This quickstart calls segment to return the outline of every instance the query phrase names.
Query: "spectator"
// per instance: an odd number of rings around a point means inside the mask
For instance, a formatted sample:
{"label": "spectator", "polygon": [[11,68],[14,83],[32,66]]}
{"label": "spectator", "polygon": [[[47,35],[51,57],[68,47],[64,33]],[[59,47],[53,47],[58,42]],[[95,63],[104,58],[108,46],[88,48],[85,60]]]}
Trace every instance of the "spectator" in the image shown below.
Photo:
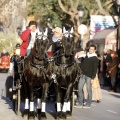
{"label": "spectator", "polygon": [[[97,73],[96,76],[94,79],[92,86],[92,100],[96,101],[97,103],[101,102],[102,96],[100,85]],[[85,99],[87,99],[87,95],[88,95],[86,87],[86,84],[85,84],[83,89],[84,93],[84,102],[85,104]]]}
{"label": "spectator", "polygon": [[[78,85],[78,100],[79,104],[77,105],[76,106],[76,107],[81,108],[90,108],[92,101],[92,84],[97,72],[98,64],[99,61],[98,60],[96,53],[95,54],[96,46],[94,45],[90,45],[89,50],[90,51],[85,54],[82,54],[81,56],[81,52],[76,53],[75,58],[77,58],[84,57],[84,58],[80,65],[81,69],[83,72],[83,73],[80,77]],[[84,96],[83,89],[85,82],[86,84],[88,96],[87,98],[87,102],[85,106],[83,106]]]}
{"label": "spectator", "polygon": [[112,60],[110,62],[106,63],[107,65],[107,70],[110,77],[110,92],[116,92],[116,86],[115,85],[117,72],[117,68],[119,63],[119,59],[117,53],[115,51],[111,51],[110,53]]}
{"label": "spectator", "polygon": [[108,86],[109,84],[109,78],[105,75],[107,75],[106,71],[107,73],[107,67],[106,63],[110,62],[111,60],[110,51],[112,50],[108,49],[104,49],[103,60],[103,72],[102,70],[103,74],[103,86]]}

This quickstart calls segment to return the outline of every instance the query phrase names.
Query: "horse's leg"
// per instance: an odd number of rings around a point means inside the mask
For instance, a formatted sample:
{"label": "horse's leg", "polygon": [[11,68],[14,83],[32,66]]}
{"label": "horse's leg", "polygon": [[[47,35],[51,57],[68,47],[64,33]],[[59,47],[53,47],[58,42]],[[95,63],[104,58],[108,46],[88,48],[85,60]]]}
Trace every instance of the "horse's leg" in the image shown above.
{"label": "horse's leg", "polygon": [[35,116],[34,105],[34,92],[32,83],[28,83],[29,95],[30,104],[29,113],[29,114],[28,118],[29,116],[29,120],[35,120]]}
{"label": "horse's leg", "polygon": [[64,101],[62,111],[62,119],[66,119],[66,118],[71,116],[72,115],[71,106],[72,105],[71,100],[73,98],[71,98],[73,86],[72,83],[70,84],[69,85],[66,92],[64,99]]}
{"label": "horse's leg", "polygon": [[46,101],[48,89],[48,85],[49,87],[48,83],[44,83],[42,86],[42,91],[41,104],[41,113],[42,114],[38,115],[38,119],[41,120],[46,120],[47,119],[46,114]]}
{"label": "horse's leg", "polygon": [[56,120],[60,120],[62,118],[61,114],[62,116],[61,111],[61,93],[60,86],[55,83],[54,86],[55,90],[56,102],[56,112],[57,110],[56,114],[57,112],[56,116]]}
{"label": "horse's leg", "polygon": [[39,118],[39,117],[41,113],[41,100],[42,92],[42,88],[40,88],[40,90],[38,92],[37,105],[36,114],[38,118]]}

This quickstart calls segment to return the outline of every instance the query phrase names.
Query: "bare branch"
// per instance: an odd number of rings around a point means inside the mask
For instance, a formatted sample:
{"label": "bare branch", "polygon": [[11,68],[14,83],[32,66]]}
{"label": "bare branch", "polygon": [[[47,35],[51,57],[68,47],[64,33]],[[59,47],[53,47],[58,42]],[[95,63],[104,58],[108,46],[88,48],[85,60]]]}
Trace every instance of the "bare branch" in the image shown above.
{"label": "bare branch", "polygon": [[108,0],[110,1],[106,1],[102,6],[104,7],[105,5],[105,7],[110,4],[112,4],[112,0]]}
{"label": "bare branch", "polygon": [[110,15],[109,12],[105,11],[102,6],[100,0],[96,0],[96,1],[98,4],[99,8],[99,12],[105,15]]}
{"label": "bare branch", "polygon": [[61,0],[58,0],[59,5],[62,10],[66,13],[70,15],[74,14],[73,13],[66,9],[64,5],[62,4]]}

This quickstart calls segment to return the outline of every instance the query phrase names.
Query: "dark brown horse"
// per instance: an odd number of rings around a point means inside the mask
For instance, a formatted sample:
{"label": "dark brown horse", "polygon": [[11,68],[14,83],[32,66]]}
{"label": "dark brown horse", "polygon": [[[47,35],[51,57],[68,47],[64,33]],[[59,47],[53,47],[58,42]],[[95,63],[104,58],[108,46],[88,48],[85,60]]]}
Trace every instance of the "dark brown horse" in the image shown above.
{"label": "dark brown horse", "polygon": [[47,119],[45,111],[46,104],[47,90],[48,92],[49,82],[48,67],[47,54],[46,54],[48,47],[49,40],[47,38],[47,33],[45,32],[46,33],[41,33],[41,34],[36,36],[36,38],[33,49],[31,51],[30,55],[24,60],[23,77],[22,84],[23,82],[24,90],[25,92],[21,94],[25,94],[26,98],[25,99],[25,108],[23,113],[23,117],[29,119],[29,120],[33,120],[35,119],[34,104],[35,96],[37,99],[37,110],[38,118],[39,120],[46,119]]}
{"label": "dark brown horse", "polygon": [[65,120],[67,117],[72,115],[72,98],[73,86],[75,83],[79,72],[80,75],[81,73],[81,71],[77,64],[74,60],[74,49],[75,45],[73,33],[70,31],[63,33],[63,37],[61,41],[60,40],[61,47],[56,57],[55,61],[54,72],[55,74],[53,76],[55,89],[56,95],[57,110],[57,114],[56,118],[57,120],[62,119],[64,119]]}

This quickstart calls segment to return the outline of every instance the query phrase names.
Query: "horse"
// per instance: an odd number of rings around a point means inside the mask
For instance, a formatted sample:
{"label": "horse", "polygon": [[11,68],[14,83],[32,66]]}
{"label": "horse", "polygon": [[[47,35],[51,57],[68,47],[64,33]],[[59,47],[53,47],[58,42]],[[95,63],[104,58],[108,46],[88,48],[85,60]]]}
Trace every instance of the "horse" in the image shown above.
{"label": "horse", "polygon": [[30,55],[25,58],[24,61],[23,66],[24,64],[23,70],[22,85],[23,83],[25,98],[25,108],[23,112],[23,117],[29,119],[29,120],[33,120],[35,119],[34,102],[35,98],[37,98],[37,110],[38,118],[39,120],[43,119],[47,119],[45,111],[46,104],[47,90],[48,92],[49,82],[49,74],[47,77],[48,68],[47,68],[49,63],[47,59],[47,55],[46,52],[48,48],[49,40],[47,38],[47,30],[43,33],[38,34],[40,35],[36,35],[36,39],[34,45],[34,46],[31,51]]}
{"label": "horse", "polygon": [[73,29],[72,27],[70,31],[64,31],[64,28],[63,31],[63,35],[62,40],[60,40],[61,47],[60,47],[59,51],[55,57],[55,62],[53,78],[54,80],[54,84],[55,90],[57,111],[56,118],[57,120],[62,119],[66,120],[68,116],[71,116],[72,114],[72,97],[73,87],[77,80],[79,75],[81,74],[81,69],[79,68],[77,63],[75,62],[74,57],[75,42],[74,41]]}

